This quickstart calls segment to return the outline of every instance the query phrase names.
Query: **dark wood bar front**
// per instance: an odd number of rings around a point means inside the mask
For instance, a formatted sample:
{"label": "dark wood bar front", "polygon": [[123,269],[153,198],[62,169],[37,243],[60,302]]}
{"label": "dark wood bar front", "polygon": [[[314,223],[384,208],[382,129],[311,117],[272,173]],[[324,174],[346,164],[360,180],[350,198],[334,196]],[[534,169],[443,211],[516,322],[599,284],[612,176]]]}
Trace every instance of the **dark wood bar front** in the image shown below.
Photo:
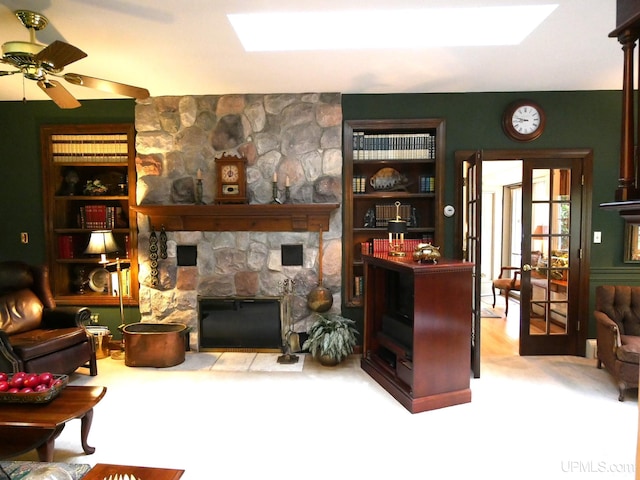
{"label": "dark wood bar front", "polygon": [[455,260],[442,260],[435,264],[423,264],[413,261],[410,255],[401,258],[378,255],[363,255],[365,274],[365,325],[362,368],[411,412],[415,413],[465,403],[471,402],[470,375],[472,308],[472,282],[473,264]]}

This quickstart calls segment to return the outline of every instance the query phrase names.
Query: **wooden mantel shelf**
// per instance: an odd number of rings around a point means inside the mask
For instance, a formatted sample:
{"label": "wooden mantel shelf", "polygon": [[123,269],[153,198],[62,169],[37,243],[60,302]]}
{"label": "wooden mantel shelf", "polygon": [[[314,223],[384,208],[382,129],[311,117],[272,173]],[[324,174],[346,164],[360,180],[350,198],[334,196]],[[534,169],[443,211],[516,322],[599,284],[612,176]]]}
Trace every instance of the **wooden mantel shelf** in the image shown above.
{"label": "wooden mantel shelf", "polygon": [[329,231],[330,214],[340,206],[336,203],[313,203],[311,204],[279,204],[203,205],[139,205],[129,207],[134,211],[148,216],[151,226],[155,229],[160,229],[163,225],[166,231],[254,231],[277,232],[300,231]]}

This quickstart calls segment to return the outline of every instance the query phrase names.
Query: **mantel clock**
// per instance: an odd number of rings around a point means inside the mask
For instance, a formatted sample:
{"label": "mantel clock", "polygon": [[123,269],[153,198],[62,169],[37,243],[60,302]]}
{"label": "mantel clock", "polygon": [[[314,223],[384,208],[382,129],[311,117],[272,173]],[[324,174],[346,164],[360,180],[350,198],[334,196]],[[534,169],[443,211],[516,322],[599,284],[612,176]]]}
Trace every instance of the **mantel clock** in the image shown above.
{"label": "mantel clock", "polygon": [[216,194],[214,200],[216,204],[239,203],[247,203],[246,158],[226,155],[215,160],[217,183]]}

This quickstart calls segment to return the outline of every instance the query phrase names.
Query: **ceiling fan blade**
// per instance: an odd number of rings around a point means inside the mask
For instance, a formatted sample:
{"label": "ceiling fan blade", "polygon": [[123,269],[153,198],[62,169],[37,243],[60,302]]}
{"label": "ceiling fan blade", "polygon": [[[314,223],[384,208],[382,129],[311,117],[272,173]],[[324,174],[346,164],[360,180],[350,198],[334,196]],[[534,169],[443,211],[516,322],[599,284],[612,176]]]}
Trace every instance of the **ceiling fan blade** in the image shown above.
{"label": "ceiling fan blade", "polygon": [[149,90],[142,88],[133,86],[111,81],[73,73],[64,74],[64,79],[73,84],[108,92],[114,93],[138,99],[147,99],[150,95]]}
{"label": "ceiling fan blade", "polygon": [[18,73],[20,73],[20,71],[0,71],[0,76],[5,76],[12,75]]}
{"label": "ceiling fan blade", "polygon": [[56,41],[41,50],[35,57],[35,60],[39,62],[43,62],[53,66],[54,70],[60,70],[67,65],[88,56],[86,53],[74,46],[61,41]]}
{"label": "ceiling fan blade", "polygon": [[81,105],[60,83],[54,80],[41,80],[36,83],[61,109],[71,109],[80,107]]}

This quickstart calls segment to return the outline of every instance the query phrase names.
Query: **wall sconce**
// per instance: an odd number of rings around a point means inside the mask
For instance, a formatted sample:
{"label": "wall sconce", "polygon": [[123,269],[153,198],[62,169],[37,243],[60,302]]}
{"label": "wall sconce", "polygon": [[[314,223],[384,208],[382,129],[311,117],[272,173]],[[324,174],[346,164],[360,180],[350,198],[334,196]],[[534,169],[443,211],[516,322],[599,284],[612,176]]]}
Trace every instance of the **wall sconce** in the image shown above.
{"label": "wall sconce", "polygon": [[396,210],[396,216],[395,220],[388,220],[389,246],[389,255],[392,256],[401,257],[406,256],[404,249],[404,236],[407,231],[407,222],[401,219],[399,211],[401,203],[398,201],[395,202]]}

